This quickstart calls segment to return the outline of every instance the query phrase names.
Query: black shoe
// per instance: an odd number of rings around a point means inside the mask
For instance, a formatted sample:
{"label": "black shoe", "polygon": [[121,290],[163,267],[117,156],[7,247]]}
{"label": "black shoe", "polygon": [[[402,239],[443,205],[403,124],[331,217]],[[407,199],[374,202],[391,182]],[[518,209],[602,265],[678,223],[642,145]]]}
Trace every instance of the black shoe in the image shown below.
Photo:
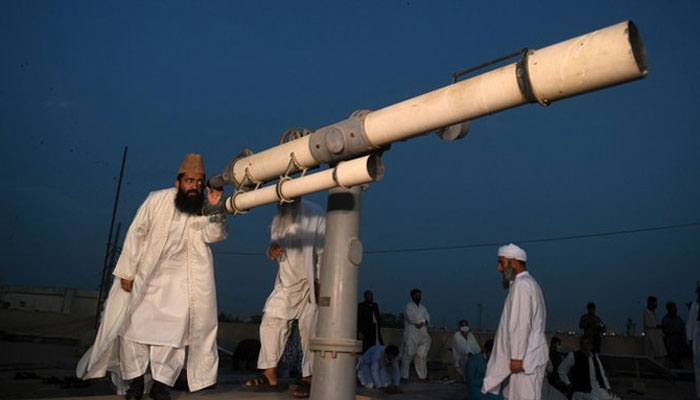
{"label": "black shoe", "polygon": [[141,400],[143,396],[144,388],[144,375],[133,379],[131,382],[130,388],[126,391],[125,398],[127,400]]}
{"label": "black shoe", "polygon": [[149,396],[154,400],[171,400],[168,386],[160,382],[154,380],[153,385],[150,391]]}

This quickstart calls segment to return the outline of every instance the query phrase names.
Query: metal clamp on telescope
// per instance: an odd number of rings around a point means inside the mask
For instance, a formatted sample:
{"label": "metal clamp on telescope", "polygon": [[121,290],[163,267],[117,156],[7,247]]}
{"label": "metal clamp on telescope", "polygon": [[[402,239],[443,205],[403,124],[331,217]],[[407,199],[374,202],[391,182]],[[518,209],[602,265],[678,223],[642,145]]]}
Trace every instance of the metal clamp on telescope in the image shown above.
{"label": "metal clamp on telescope", "polygon": [[322,164],[326,164],[360,156],[378,150],[379,146],[375,146],[368,140],[364,125],[364,121],[370,110],[360,110],[353,113],[350,118],[319,129],[310,136],[309,145],[309,149],[311,154],[315,160]]}

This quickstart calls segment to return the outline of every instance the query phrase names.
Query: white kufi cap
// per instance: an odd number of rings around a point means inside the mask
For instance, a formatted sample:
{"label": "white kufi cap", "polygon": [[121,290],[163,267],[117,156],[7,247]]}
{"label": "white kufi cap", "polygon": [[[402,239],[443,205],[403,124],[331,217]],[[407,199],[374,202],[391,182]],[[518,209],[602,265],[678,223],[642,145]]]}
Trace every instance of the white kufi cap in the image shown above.
{"label": "white kufi cap", "polygon": [[527,262],[527,254],[523,249],[516,245],[512,243],[504,246],[501,246],[498,250],[498,257],[502,256],[511,259],[515,259],[523,262]]}

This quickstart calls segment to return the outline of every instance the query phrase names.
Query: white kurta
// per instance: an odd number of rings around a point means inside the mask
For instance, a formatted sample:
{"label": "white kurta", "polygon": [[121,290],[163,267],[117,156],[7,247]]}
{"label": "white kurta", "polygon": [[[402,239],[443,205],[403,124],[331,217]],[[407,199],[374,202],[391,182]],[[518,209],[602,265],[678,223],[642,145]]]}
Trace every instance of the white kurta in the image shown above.
{"label": "white kurta", "polygon": [[430,321],[430,316],[426,307],[421,302],[418,306],[412,301],[406,305],[404,312],[404,325],[401,361],[402,377],[408,380],[410,363],[413,361],[419,378],[423,379],[427,378],[427,355],[429,351],[431,340],[426,324],[420,328],[416,327],[415,324]]}
{"label": "white kurta", "polygon": [[700,313],[700,306],[697,301],[692,303],[686,323],[686,336],[689,341],[692,341],[692,348],[694,367],[696,390],[697,397],[700,398]]}
{"label": "white kurta", "polygon": [[659,324],[656,318],[655,313],[647,308],[644,310],[642,318],[643,320],[643,330],[645,337],[644,339],[646,355],[655,358],[663,357],[667,355],[664,342],[663,341],[663,332],[658,326]]}
{"label": "white kurta", "polygon": [[[385,354],[385,350],[386,346],[382,345],[376,345],[369,348],[359,359],[356,367],[358,372],[357,376],[363,386],[367,388],[383,388],[392,385],[398,386],[400,382],[400,374],[398,358],[395,358],[391,361],[387,361]],[[390,363],[392,371],[390,376],[387,368]]]}
{"label": "white kurta", "polygon": [[294,222],[282,232],[276,231],[278,214],[273,221],[271,232],[271,243],[280,245],[283,250],[273,290],[267,299],[263,309],[264,313],[260,328],[261,348],[258,360],[258,369],[276,368],[287,341],[292,320],[298,319],[300,336],[303,354],[302,367],[302,376],[311,376],[313,358],[309,348],[309,339],[313,335],[316,321],[317,309],[314,287],[314,282],[320,278],[320,262],[325,232],[325,215],[319,207],[303,199]]}
{"label": "white kurta", "polygon": [[185,232],[189,218],[188,214],[175,210],[164,249],[155,266],[150,280],[146,283],[143,296],[140,303],[136,306],[131,316],[129,325],[123,337],[131,341],[142,344],[166,346],[177,348],[188,345],[189,329],[189,310],[188,297],[182,295],[188,292],[187,249],[187,236]]}
{"label": "white kurta", "polygon": [[[592,353],[587,359],[589,375],[589,379],[591,387],[591,392],[587,393],[583,392],[574,392],[571,400],[614,400],[616,397],[608,392],[608,389],[611,388],[602,364],[597,354]],[[575,362],[575,357],[574,352],[570,352],[562,361],[557,371],[560,378],[565,385],[570,385],[571,383],[568,375]],[[601,387],[596,377],[594,362],[594,357],[598,363],[604,387]]]}
{"label": "white kurta", "polygon": [[481,352],[481,349],[477,341],[471,332],[467,332],[467,337],[466,339],[460,330],[454,333],[452,340],[452,348],[454,365],[458,370],[460,374],[464,374],[464,368],[468,359],[470,354],[476,354]]}
{"label": "white kurta", "polygon": [[[271,242],[280,245],[283,249],[273,290],[266,301],[263,310],[268,315],[289,320],[298,318],[302,307],[307,303],[316,304],[315,293],[313,289],[314,281],[319,278],[320,256],[322,251],[325,232],[325,217],[322,210],[314,204],[303,199],[294,223],[289,225],[285,232],[281,232],[271,229]],[[277,214],[271,226],[276,227]]]}
{"label": "white kurta", "polygon": [[[176,188],[151,192],[139,209],[127,233],[121,254],[114,272],[115,279],[104,307],[101,321],[94,344],[81,359],[76,369],[77,376],[84,379],[103,377],[108,369],[114,372],[119,372],[118,338],[125,333],[132,313],[146,293],[154,271],[163,253],[175,212],[174,200],[176,195]],[[188,287],[182,297],[187,297],[189,306],[189,349],[187,359],[187,377],[190,390],[194,391],[216,384],[218,357],[216,339],[218,325],[212,254],[207,244],[227,238],[227,227],[224,217],[191,216],[185,231],[187,238],[187,259]],[[134,281],[132,292],[127,292],[120,288],[120,278]]]}
{"label": "white kurta", "polygon": [[[539,399],[545,369],[549,359],[549,353],[545,335],[546,317],[546,309],[543,294],[538,284],[528,271],[517,274],[508,291],[500,321],[496,332],[494,346],[488,365],[481,392],[497,394],[503,389],[504,396],[509,399]],[[524,372],[512,375],[510,371],[510,363],[512,359],[522,360]]]}

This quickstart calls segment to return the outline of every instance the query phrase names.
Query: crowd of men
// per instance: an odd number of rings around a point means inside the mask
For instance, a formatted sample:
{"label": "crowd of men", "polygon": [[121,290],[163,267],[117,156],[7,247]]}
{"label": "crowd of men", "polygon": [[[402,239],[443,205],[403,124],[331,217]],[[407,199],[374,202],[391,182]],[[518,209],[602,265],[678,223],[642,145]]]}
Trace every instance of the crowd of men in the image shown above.
{"label": "crowd of men", "polygon": [[[76,373],[82,379],[103,377],[110,372],[119,392],[127,399],[140,400],[146,392],[153,400],[170,400],[169,390],[184,370],[189,391],[199,390],[216,384],[218,370],[216,297],[212,253],[207,245],[227,238],[226,216],[202,216],[204,201],[213,207],[222,200],[222,189],[206,185],[203,160],[198,154],[187,154],[177,172],[174,187],[152,192],[140,207],[128,231],[114,273],[115,279],[105,304],[100,325],[93,345],[80,360]],[[530,399],[553,398],[554,389],[568,392],[574,400],[615,399],[598,354],[605,326],[595,312],[595,303],[588,303],[588,313],[581,317],[580,326],[583,332],[580,349],[564,356],[555,337],[548,347],[545,335],[546,308],[541,288],[527,269],[527,254],[522,248],[510,243],[497,249],[497,267],[507,294],[495,337],[480,347],[466,320],[460,320],[452,339],[453,365],[465,379],[470,399]],[[305,200],[297,199],[281,203],[271,225],[267,256],[279,265],[273,289],[264,305],[259,331],[261,345],[257,363],[260,375],[245,382],[244,387],[250,390],[270,391],[287,390],[278,382],[277,369],[294,326],[298,326],[298,341],[302,350],[301,382],[292,393],[297,398],[309,397],[313,366],[309,342],[316,325],[320,267],[325,229],[325,215],[319,207]],[[400,382],[408,379],[412,363],[419,381],[428,380],[427,357],[431,344],[429,312],[422,300],[421,289],[413,289],[404,310],[404,326],[401,346],[384,345],[381,316],[372,291],[364,291],[364,301],[358,305],[358,339],[364,344],[357,365],[357,380],[363,387],[400,394]],[[698,281],[697,301],[693,303],[686,324],[678,317],[675,304],[667,303],[668,313],[659,324],[655,314],[657,299],[650,296],[643,318],[646,352],[655,359],[667,355],[672,365],[678,366],[688,340],[694,354],[697,390],[700,398],[700,285]]]}

